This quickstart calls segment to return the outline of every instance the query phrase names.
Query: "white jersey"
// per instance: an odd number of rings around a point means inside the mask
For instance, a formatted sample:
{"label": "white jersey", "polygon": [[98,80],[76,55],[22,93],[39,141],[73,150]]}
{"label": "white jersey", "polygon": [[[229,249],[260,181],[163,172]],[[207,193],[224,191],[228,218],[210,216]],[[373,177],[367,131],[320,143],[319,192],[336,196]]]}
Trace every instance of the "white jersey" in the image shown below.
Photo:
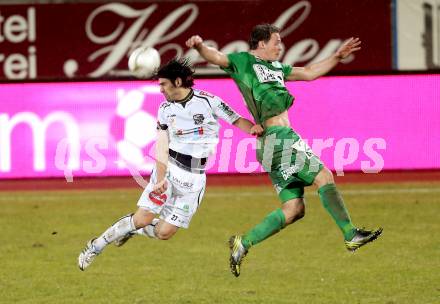
{"label": "white jersey", "polygon": [[219,117],[231,124],[241,117],[222,100],[218,97],[203,91],[193,89],[189,95],[183,101],[175,102],[166,101],[161,104],[158,113],[158,129],[168,130],[169,138],[169,148],[177,152],[199,158],[203,158],[207,157],[214,152],[219,141],[219,127],[218,119]]}

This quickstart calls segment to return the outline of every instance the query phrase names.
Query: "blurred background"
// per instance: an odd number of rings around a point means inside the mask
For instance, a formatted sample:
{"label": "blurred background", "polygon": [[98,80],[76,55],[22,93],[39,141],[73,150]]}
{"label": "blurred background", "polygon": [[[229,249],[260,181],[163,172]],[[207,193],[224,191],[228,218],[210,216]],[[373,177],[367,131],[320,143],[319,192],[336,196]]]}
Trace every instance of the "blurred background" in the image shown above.
{"label": "blurred background", "polygon": [[[225,53],[248,50],[247,38],[254,24],[269,22],[281,28],[284,50],[281,61],[296,66],[305,66],[331,55],[348,37],[361,37],[363,49],[335,68],[329,75],[311,83],[289,82],[287,86],[296,98],[290,117],[293,125],[325,163],[341,177],[347,172],[374,173],[395,172],[408,173],[418,170],[439,170],[440,159],[436,156],[440,143],[440,0],[362,0],[276,1],[276,6],[264,1],[206,1],[179,2],[175,1],[9,1],[0,3],[0,179],[67,177],[130,176],[129,166],[148,174],[154,160],[155,116],[162,97],[154,81],[138,80],[130,76],[127,66],[128,55],[139,45],[150,45],[160,51],[162,63],[176,56],[188,56],[195,65],[197,78],[196,87],[219,95],[242,115],[249,117],[236,87],[219,68],[206,64],[194,51],[186,48],[183,42],[195,33]],[[210,173],[259,174],[263,171],[255,160],[255,141],[230,126],[223,124],[218,152],[210,161]]]}
{"label": "blurred background", "polygon": [[[328,303],[435,304],[440,297],[439,280],[440,182],[440,0],[283,0],[111,1],[26,1],[0,0],[0,258],[3,272],[0,278],[0,303]],[[339,187],[356,225],[384,226],[384,234],[378,241],[353,255],[347,253],[337,228],[321,206],[314,187],[306,190],[307,215],[303,220],[252,249],[246,260],[239,280],[229,273],[226,241],[230,235],[244,232],[280,205],[267,175],[255,159],[256,139],[223,122],[217,152],[208,162],[208,185],[202,206],[192,221],[190,229],[180,231],[172,240],[165,242],[143,239],[133,240],[122,248],[109,248],[85,274],[77,269],[77,258],[86,241],[104,230],[119,217],[133,210],[153,166],[157,110],[163,98],[155,81],[131,77],[127,66],[129,54],[141,44],[157,48],[163,63],[176,56],[189,56],[196,69],[195,87],[218,95],[244,117],[250,118],[236,85],[218,68],[207,64],[183,43],[195,33],[225,53],[248,50],[247,38],[252,27],[260,23],[271,23],[280,27],[284,50],[281,61],[296,66],[304,66],[330,56],[349,37],[360,37],[363,49],[339,65],[327,75],[311,82],[285,82],[295,99],[289,115],[292,126],[335,174]]]}

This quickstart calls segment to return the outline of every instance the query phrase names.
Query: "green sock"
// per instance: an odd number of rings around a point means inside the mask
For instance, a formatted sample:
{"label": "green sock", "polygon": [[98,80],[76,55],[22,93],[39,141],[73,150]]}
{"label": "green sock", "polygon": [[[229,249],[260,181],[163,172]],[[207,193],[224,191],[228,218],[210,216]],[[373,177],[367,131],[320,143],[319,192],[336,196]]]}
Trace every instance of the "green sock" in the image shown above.
{"label": "green sock", "polygon": [[248,249],[252,246],[257,244],[261,242],[272,235],[280,231],[285,225],[285,218],[284,214],[280,208],[279,208],[267,215],[262,221],[249,231],[243,235],[242,239],[242,243],[245,248]]}
{"label": "green sock", "polygon": [[318,193],[320,197],[322,203],[326,210],[329,212],[344,235],[345,240],[350,240],[353,238],[355,231],[355,227],[352,223],[350,217],[346,208],[345,208],[343,200],[335,184],[327,184],[318,189]]}

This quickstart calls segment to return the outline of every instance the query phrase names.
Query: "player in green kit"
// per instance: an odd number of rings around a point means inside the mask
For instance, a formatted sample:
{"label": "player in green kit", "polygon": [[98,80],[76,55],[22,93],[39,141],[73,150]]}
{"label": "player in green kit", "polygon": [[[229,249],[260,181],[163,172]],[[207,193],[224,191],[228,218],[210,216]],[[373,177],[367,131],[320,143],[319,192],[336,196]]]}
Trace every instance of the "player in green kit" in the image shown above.
{"label": "player in green kit", "polygon": [[248,109],[257,123],[264,127],[264,133],[257,141],[257,158],[269,175],[283,205],[269,214],[258,224],[242,236],[233,236],[229,239],[230,251],[230,265],[233,275],[240,276],[240,264],[250,248],[303,217],[305,212],[304,199],[304,187],[313,184],[317,186],[320,199],[323,205],[335,221],[343,234],[346,248],[350,251],[354,251],[360,247],[376,239],[382,233],[382,228],[370,231],[357,228],[353,225],[340,194],[336,188],[332,172],[325,166],[300,137],[290,126],[287,110],[292,106],[294,98],[285,87],[284,80],[313,80],[327,73],[343,59],[360,49],[361,41],[357,38],[348,39],[332,56],[304,68],[283,64],[278,61],[282,51],[281,40],[278,27],[268,24],[254,26],[249,41],[250,51],[225,55],[216,49],[205,44],[200,36],[193,36],[187,40],[186,45],[195,48],[208,62],[219,66],[231,76],[238,86],[245,100]]}

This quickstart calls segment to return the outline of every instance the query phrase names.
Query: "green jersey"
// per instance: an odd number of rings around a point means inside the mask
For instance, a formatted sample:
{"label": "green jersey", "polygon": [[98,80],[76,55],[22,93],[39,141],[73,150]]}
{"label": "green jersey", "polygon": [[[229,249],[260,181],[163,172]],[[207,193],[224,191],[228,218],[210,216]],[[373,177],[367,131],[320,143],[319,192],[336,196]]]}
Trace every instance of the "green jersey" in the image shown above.
{"label": "green jersey", "polygon": [[228,67],[222,69],[234,79],[238,86],[245,100],[247,107],[253,116],[256,123],[260,124],[268,119],[281,113],[290,108],[293,102],[294,98],[285,87],[284,80],[292,72],[292,66],[281,63],[277,61],[271,62],[260,59],[247,52],[241,52],[239,53],[232,53],[228,55],[229,63]]}

